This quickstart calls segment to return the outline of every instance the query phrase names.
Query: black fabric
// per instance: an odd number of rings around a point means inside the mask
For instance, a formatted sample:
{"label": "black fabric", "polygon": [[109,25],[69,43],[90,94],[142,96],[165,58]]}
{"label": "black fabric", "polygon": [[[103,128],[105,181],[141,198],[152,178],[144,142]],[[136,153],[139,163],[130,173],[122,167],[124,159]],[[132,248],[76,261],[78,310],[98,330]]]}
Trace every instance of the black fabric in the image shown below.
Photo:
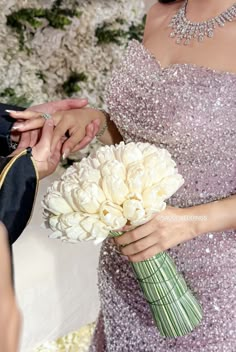
{"label": "black fabric", "polygon": [[[29,149],[26,155],[22,155],[16,160],[14,162],[7,173],[6,177],[0,190],[0,221],[2,221],[8,230],[9,241],[9,245],[12,245],[17,239],[23,231],[26,226],[31,215],[37,188],[37,178],[35,169],[31,159],[31,151]],[[0,171],[2,172],[11,159],[12,158],[0,158]]]}
{"label": "black fabric", "polygon": [[6,156],[10,154],[11,152],[8,145],[8,136],[10,133],[12,126],[15,121],[15,120],[8,116],[10,115],[4,110],[11,110],[20,111],[25,110],[24,108],[16,106],[14,106],[6,104],[0,104],[0,155],[2,156]]}

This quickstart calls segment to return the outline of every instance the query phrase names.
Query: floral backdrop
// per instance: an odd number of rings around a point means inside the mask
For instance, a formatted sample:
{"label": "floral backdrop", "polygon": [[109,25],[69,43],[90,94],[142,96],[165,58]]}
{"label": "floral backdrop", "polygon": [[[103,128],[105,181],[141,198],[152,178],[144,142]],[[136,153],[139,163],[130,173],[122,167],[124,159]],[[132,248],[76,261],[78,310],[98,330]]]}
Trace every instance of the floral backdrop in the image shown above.
{"label": "floral backdrop", "polygon": [[133,38],[141,39],[143,33],[144,17],[144,4],[142,0],[58,0],[54,1],[41,0],[37,1],[29,0],[1,0],[0,23],[0,98],[1,102],[9,102],[25,106],[70,96],[79,96],[88,97],[91,104],[98,106],[103,106],[103,95],[104,87],[113,67],[119,60],[128,41]]}

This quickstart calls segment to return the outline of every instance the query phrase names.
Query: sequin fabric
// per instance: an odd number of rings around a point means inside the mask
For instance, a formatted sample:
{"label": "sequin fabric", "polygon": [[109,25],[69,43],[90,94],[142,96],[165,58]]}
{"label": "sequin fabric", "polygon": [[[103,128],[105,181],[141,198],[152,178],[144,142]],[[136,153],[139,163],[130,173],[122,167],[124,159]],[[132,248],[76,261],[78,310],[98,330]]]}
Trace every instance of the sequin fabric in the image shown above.
{"label": "sequin fabric", "polygon": [[[163,69],[155,57],[141,44],[135,40],[130,43],[121,63],[114,73],[107,87],[107,103],[112,119],[119,129],[125,141],[149,142],[168,149],[177,163],[180,173],[185,177],[185,184],[169,202],[172,206],[185,207],[204,203],[236,194],[236,74],[217,71],[207,68],[189,64],[177,64]],[[98,271],[101,309],[90,352],[218,352],[236,352],[236,231],[227,231],[223,233],[208,233],[168,251],[203,307],[204,317],[200,326],[187,336],[174,339],[169,339],[161,337],[153,321],[149,308],[144,299],[128,261],[119,254],[109,239],[102,246]]]}

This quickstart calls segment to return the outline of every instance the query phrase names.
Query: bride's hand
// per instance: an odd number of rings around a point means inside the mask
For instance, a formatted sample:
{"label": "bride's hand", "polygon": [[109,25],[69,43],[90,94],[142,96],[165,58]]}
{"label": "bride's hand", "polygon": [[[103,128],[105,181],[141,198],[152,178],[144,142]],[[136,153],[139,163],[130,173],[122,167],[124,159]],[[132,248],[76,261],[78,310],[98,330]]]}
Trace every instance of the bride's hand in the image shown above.
{"label": "bride's hand", "polygon": [[137,262],[148,259],[155,255],[189,240],[190,240],[199,235],[197,225],[198,217],[193,215],[195,207],[185,209],[181,208],[168,207],[165,211],[155,215],[149,222],[130,231],[128,227],[121,230],[128,232],[119,237],[114,238],[115,243],[119,245],[121,253],[129,258],[130,261]]}
{"label": "bride's hand", "polygon": [[[106,118],[102,112],[96,109],[90,108],[84,108],[76,110],[65,111],[62,117],[61,113],[54,113],[53,118],[58,122],[55,129],[52,144],[52,151],[53,151],[61,137],[67,133],[68,138],[63,145],[62,149],[63,157],[67,157],[71,152],[75,152],[82,149],[92,141],[98,132],[101,126],[104,122]],[[89,132],[87,129],[93,127]]]}
{"label": "bride's hand", "polygon": [[[63,147],[63,153],[65,158],[70,152],[77,151],[85,147],[92,141],[99,130],[100,126],[100,119],[92,118],[87,118],[87,113],[85,118],[83,113],[83,123],[79,125],[80,122],[78,118],[82,117],[80,113],[84,109],[76,109],[64,111],[57,112],[53,115],[54,125],[57,126],[55,130],[55,135],[53,141],[52,151],[54,151],[56,145],[61,138],[65,137],[65,134],[69,138]],[[43,126],[45,120],[42,116],[42,112],[36,112],[27,110],[29,111],[11,113],[12,117],[17,115],[19,119],[20,118],[26,120],[22,122],[17,122],[14,127],[15,131],[20,132],[28,131],[32,129],[32,133],[36,134],[33,139],[30,140],[29,135],[29,131],[27,137],[20,141],[17,150],[20,150],[30,146],[32,147],[37,141],[39,137],[38,132],[38,126]],[[98,110],[92,109],[89,110],[93,110],[93,116],[94,118],[94,113],[99,114]],[[83,125],[83,128],[80,132],[78,129]],[[83,129],[83,133],[80,133]]]}
{"label": "bride's hand", "polygon": [[29,146],[33,147],[39,139],[40,131],[44,124],[44,120],[42,117],[35,120],[32,118],[36,115],[30,115],[32,111],[36,112],[47,113],[52,114],[58,111],[63,111],[73,109],[77,109],[85,107],[88,103],[86,99],[66,99],[64,100],[51,102],[38,105],[30,107],[24,111],[9,111],[10,116],[17,120],[13,127],[11,136],[12,140],[19,143],[19,149],[21,149]]}

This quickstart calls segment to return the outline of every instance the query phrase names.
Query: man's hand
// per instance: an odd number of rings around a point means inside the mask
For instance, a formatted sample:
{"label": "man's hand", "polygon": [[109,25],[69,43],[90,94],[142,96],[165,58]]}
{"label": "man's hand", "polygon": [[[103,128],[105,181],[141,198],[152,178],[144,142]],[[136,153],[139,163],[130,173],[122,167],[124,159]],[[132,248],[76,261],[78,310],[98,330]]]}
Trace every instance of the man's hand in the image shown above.
{"label": "man's hand", "polygon": [[[61,150],[62,144],[65,139],[61,138],[58,142],[53,152],[51,152],[51,147],[53,136],[54,127],[53,118],[49,118],[44,124],[40,138],[32,149],[32,154],[39,176],[39,180],[53,173],[56,169],[60,161],[61,157]],[[10,155],[13,156],[17,155],[26,148],[18,148]]]}

